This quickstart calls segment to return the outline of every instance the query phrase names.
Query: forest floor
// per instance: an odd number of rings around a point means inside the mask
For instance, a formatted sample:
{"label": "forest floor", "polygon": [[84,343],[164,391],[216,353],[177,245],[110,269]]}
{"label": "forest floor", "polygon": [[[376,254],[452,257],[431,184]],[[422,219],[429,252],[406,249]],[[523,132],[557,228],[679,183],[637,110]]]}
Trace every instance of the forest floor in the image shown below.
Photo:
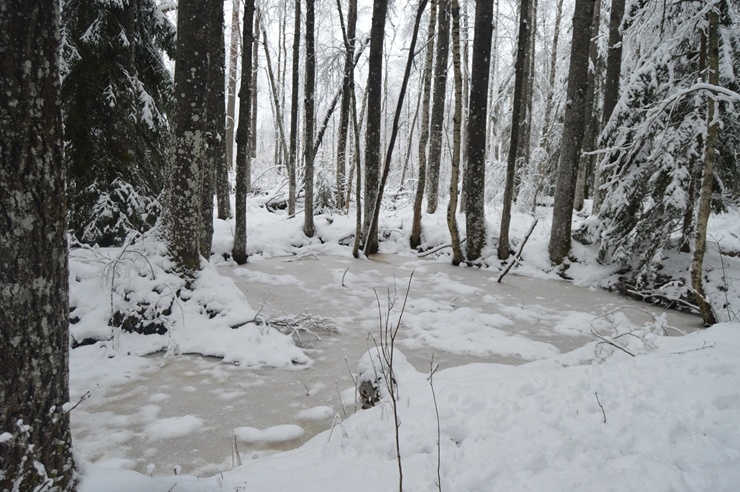
{"label": "forest floor", "polygon": [[[740,258],[709,249],[707,276],[713,294],[726,297],[725,323],[701,331],[699,317],[628,299],[603,290],[619,284],[620,266],[600,265],[592,248],[575,243],[566,282],[547,259],[548,210],[544,207],[519,265],[500,284],[496,282],[503,265],[495,259],[495,243],[485,248],[486,268],[450,266],[448,248],[423,258],[407,247],[411,213],[404,205],[381,216],[381,255],[355,260],[347,243],[354,230],[354,217],[339,214],[316,216],[317,237],[308,240],[301,232],[303,220],[259,207],[269,196],[250,199],[248,229],[249,263],[238,267],[227,259],[234,221],[215,221],[214,254],[192,287],[166,272],[169,266],[161,245],[148,236],[123,248],[72,250],[70,265],[73,338],[79,346],[71,354],[72,401],[85,400],[71,413],[82,491],[147,490],[347,490],[394,490],[399,482],[392,400],[387,391],[377,407],[358,411],[354,378],[362,373],[361,355],[379,343],[381,327],[400,325],[393,368],[398,385],[399,443],[405,490],[733,490],[740,478],[740,393],[736,390],[740,363],[740,293],[733,280],[740,279]],[[736,213],[713,217],[709,227],[723,251],[740,251],[740,218]],[[112,312],[149,317],[148,327],[163,334],[132,334],[107,326]],[[444,211],[424,218],[424,249],[433,249],[449,240]],[[664,270],[677,279],[688,277],[684,258],[666,253]],[[533,217],[515,213],[511,235],[517,243],[529,229]],[[489,231],[496,230],[496,211],[489,215]],[[432,363],[440,368],[429,378]]]}

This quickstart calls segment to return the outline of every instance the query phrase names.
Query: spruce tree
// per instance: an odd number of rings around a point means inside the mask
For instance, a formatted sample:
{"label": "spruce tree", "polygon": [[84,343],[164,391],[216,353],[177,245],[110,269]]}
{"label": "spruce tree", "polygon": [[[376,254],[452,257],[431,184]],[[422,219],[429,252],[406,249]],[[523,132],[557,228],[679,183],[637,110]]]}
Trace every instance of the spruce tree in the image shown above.
{"label": "spruce tree", "polygon": [[77,241],[104,246],[120,244],[131,231],[143,231],[153,226],[161,210],[158,197],[162,189],[169,137],[167,114],[172,100],[172,76],[164,64],[163,52],[174,55],[175,29],[152,0],[130,0],[118,2],[100,2],[92,0],[65,0],[62,7],[63,34],[62,95],[65,132],[65,166],[67,171],[70,227]]}

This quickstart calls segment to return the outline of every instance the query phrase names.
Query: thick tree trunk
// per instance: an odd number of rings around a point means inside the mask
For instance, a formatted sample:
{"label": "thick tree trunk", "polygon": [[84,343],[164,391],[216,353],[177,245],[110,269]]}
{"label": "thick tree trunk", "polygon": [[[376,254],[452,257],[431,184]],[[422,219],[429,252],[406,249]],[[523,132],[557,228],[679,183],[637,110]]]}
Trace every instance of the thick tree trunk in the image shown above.
{"label": "thick tree trunk", "polygon": [[226,146],[228,170],[234,169],[236,114],[236,103],[240,38],[239,16],[241,0],[234,0],[232,6],[232,14],[230,38],[228,81],[226,135]]}
{"label": "thick tree trunk", "polygon": [[[370,50],[368,64],[368,81],[366,86],[367,98],[367,115],[365,157],[365,178],[364,193],[365,197],[363,229],[366,242],[368,238],[368,232],[378,191],[380,169],[381,141],[382,93],[383,67],[383,49],[386,17],[388,4],[387,0],[374,0],[371,29]],[[365,247],[363,251],[367,254],[373,254],[378,251]]]}
{"label": "thick tree trunk", "polygon": [[437,0],[431,0],[431,5],[429,19],[429,25],[427,33],[426,56],[423,76],[423,88],[421,125],[418,152],[418,172],[417,185],[413,207],[413,215],[410,239],[410,248],[417,249],[421,243],[421,228],[422,206],[426,184],[427,152],[427,145],[429,138],[429,121],[431,90],[431,85],[434,54],[434,43],[436,35],[436,18]]}
{"label": "thick tree trunk", "polygon": [[589,61],[588,88],[586,94],[584,121],[585,126],[582,143],[582,153],[579,159],[579,169],[577,177],[575,195],[573,207],[576,211],[582,211],[585,200],[589,173],[593,165],[594,157],[584,153],[594,150],[599,123],[596,112],[596,87],[599,80],[598,47],[597,41],[601,18],[601,0],[596,0],[591,28],[592,36],[589,51]]}
{"label": "thick tree trunk", "polygon": [[315,58],[314,31],[315,27],[314,8],[314,0],[306,0],[306,31],[305,35],[306,45],[304,100],[304,127],[305,181],[304,185],[305,193],[304,222],[303,230],[306,236],[311,237],[315,234],[313,215],[314,211],[314,198],[313,194],[314,184],[314,161],[315,155],[313,143],[314,138],[315,98],[315,73],[316,69]]}
{"label": "thick tree trunk", "polygon": [[0,490],[74,490],[74,464],[68,411],[63,407],[69,400],[68,278],[66,209],[58,55],[60,10],[58,1],[9,0],[0,7],[0,92],[6,102],[0,105],[0,293],[0,432]]}
{"label": "thick tree trunk", "polygon": [[462,262],[463,258],[456,216],[458,195],[460,159],[461,149],[462,110],[463,90],[463,82],[461,66],[460,25],[460,9],[458,0],[451,0],[452,39],[453,65],[455,88],[455,106],[453,120],[453,147],[451,165],[451,176],[449,192],[449,201],[447,211],[447,222],[450,233],[453,254],[451,263],[456,266]]}
{"label": "thick tree trunk", "polygon": [[201,200],[202,166],[207,156],[207,138],[205,129],[206,115],[206,100],[208,77],[208,22],[203,22],[209,15],[207,2],[188,0],[179,2],[178,17],[177,61],[175,76],[175,111],[172,119],[174,136],[174,150],[172,158],[170,187],[168,191],[168,211],[166,217],[170,252],[177,265],[188,275],[197,270],[200,265],[199,243],[202,225]]}
{"label": "thick tree trunk", "polygon": [[[343,208],[346,191],[346,187],[351,187],[351,183],[346,182],[346,160],[347,138],[348,134],[351,96],[350,91],[354,91],[354,57],[357,16],[357,0],[349,0],[348,4],[347,23],[346,29],[343,28],[345,52],[343,83],[343,90],[340,111],[339,133],[338,137],[336,170],[337,208]],[[337,6],[341,18],[341,2],[337,0]]]}
{"label": "thick tree trunk", "polygon": [[584,123],[586,93],[588,88],[588,61],[593,13],[595,0],[576,0],[573,24],[573,34],[567,92],[567,103],[563,125],[563,133],[553,211],[553,218],[549,246],[550,261],[559,265],[570,251],[571,239],[572,209]]}
{"label": "thick tree trunk", "polygon": [[508,155],[506,177],[498,249],[498,259],[506,260],[510,253],[509,234],[512,204],[514,195],[514,182],[517,164],[517,151],[520,150],[519,140],[523,135],[526,116],[527,75],[529,71],[527,66],[528,54],[531,45],[529,41],[529,32],[531,24],[531,11],[530,0],[521,0],[520,7],[520,19],[515,70],[515,81],[510,142]]}
{"label": "thick tree trunk", "polygon": [[450,23],[449,0],[439,0],[438,15],[438,31],[436,49],[436,57],[434,73],[434,95],[432,105],[428,167],[427,186],[427,213],[431,214],[435,213],[438,205],[439,183],[442,149],[442,137],[444,121],[445,107]]}
{"label": "thick tree trunk", "polygon": [[[693,258],[691,266],[691,284],[705,325],[711,325],[717,322],[716,316],[706,296],[703,285],[703,263],[706,247],[707,226],[711,208],[711,203],[714,181],[714,170],[716,158],[716,148],[718,136],[719,118],[719,107],[713,95],[707,94],[707,133],[704,154],[704,169],[697,218],[696,235]],[[708,13],[709,23],[707,39],[709,78],[709,85],[719,86],[719,19],[718,6]]]}
{"label": "thick tree trunk", "polygon": [[[601,128],[605,128],[619,99],[622,56],[622,34],[620,27],[624,16],[625,6],[625,0],[612,0],[609,25],[609,35],[606,71],[603,94],[604,98]],[[593,189],[594,199],[592,211],[595,215],[600,210],[604,197],[604,192],[600,188],[604,181],[603,172],[599,164],[595,170]]]}
{"label": "thick tree trunk", "polygon": [[471,262],[478,260],[486,240],[485,205],[484,197],[485,187],[485,169],[487,100],[493,26],[493,2],[476,2],[476,8],[471,79],[468,128],[467,134],[466,199],[466,227],[467,231],[466,254],[467,260]]}
{"label": "thick tree trunk", "polygon": [[251,108],[252,72],[249,68],[252,60],[254,9],[254,0],[246,0],[243,23],[242,60],[242,72],[240,94],[239,92],[240,105],[236,139],[236,194],[235,199],[236,205],[234,241],[232,252],[232,257],[237,264],[244,264],[247,260],[247,231],[246,202],[249,191],[249,175],[251,171],[249,152],[251,136]]}
{"label": "thick tree trunk", "polygon": [[299,106],[298,102],[299,96],[300,55],[301,23],[301,0],[295,0],[294,28],[294,34],[292,54],[292,78],[291,111],[290,136],[288,167],[288,215],[295,215],[296,197],[296,176],[298,164],[298,136]]}

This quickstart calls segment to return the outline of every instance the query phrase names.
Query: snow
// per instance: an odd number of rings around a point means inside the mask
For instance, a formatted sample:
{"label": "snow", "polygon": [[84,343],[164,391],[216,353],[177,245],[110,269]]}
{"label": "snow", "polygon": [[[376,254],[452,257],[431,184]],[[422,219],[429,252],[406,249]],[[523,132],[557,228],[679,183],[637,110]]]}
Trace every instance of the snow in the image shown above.
{"label": "snow", "polygon": [[[129,249],[74,250],[70,265],[75,341],[97,335],[106,340],[71,350],[72,403],[91,393],[72,413],[81,491],[143,491],[302,490],[308,492],[338,490],[374,491],[398,489],[394,423],[388,391],[376,408],[357,410],[353,378],[377,381],[382,364],[369,333],[378,341],[378,315],[392,299],[389,322],[396,325],[411,271],[414,276],[396,342],[393,367],[398,387],[399,434],[405,490],[436,490],[438,459],[442,489],[458,491],[509,490],[735,490],[740,482],[740,398],[737,382],[740,366],[740,324],[736,319],[697,332],[701,319],[633,302],[601,290],[616,283],[615,266],[599,264],[593,247],[576,244],[565,282],[547,259],[548,209],[524,249],[523,262],[497,284],[500,267],[493,244],[483,251],[488,268],[450,267],[448,249],[423,260],[407,249],[409,211],[383,212],[381,230],[392,229],[377,258],[355,260],[340,240],[353,234],[354,215],[316,216],[317,237],[307,238],[301,233],[302,217],[292,218],[259,207],[269,196],[249,199],[249,264],[237,266],[222,258],[230,250],[233,221],[215,221],[214,254],[185,300],[173,309],[171,336],[117,332],[106,324],[112,306],[123,306],[121,291],[137,292],[154,303],[182,285],[166,274],[167,260],[152,242],[141,241]],[[304,312],[329,317],[341,330],[332,336],[322,333],[302,350],[276,329],[249,323],[259,312],[265,316]],[[723,251],[740,251],[736,212],[711,217],[710,228]],[[708,250],[708,284],[739,276],[738,260]],[[447,240],[444,213],[424,218],[425,244],[433,248]],[[530,216],[514,214],[511,236],[515,247],[532,222]],[[345,373],[341,377],[312,379],[329,360]],[[730,285],[727,319],[740,308],[735,286]],[[681,272],[677,257],[665,258],[665,272]],[[230,449],[235,437],[243,465],[237,467]],[[441,365],[430,381],[428,353]],[[354,351],[344,351],[343,340],[360,340]],[[131,251],[144,251],[147,261]]]}
{"label": "snow", "polygon": [[262,430],[251,427],[239,427],[234,429],[234,434],[238,440],[248,442],[281,442],[294,440],[302,436],[305,432],[303,428],[296,425],[284,424],[267,428]]}

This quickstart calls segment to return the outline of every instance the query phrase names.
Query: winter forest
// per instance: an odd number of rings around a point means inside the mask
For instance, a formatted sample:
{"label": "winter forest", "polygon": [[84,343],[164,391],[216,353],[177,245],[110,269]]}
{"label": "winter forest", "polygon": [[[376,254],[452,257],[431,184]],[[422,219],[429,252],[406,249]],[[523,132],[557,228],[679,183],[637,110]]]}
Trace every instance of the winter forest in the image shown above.
{"label": "winter forest", "polygon": [[0,0],[0,308],[0,491],[250,491],[738,490],[740,482],[740,128],[740,4],[731,0]]}

